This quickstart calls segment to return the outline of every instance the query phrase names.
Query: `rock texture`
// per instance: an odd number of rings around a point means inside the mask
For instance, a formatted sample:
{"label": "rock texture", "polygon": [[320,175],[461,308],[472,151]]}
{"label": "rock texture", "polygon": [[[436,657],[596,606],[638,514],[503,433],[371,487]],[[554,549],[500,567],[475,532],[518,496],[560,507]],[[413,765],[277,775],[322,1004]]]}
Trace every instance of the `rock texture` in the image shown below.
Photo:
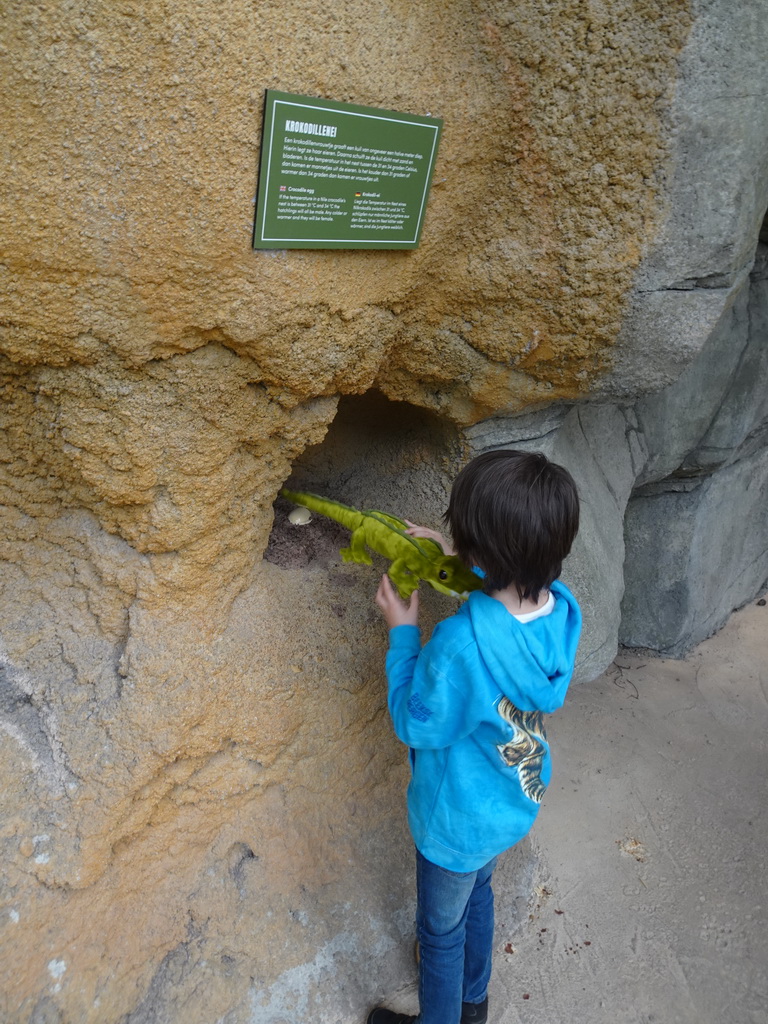
{"label": "rock texture", "polygon": [[[745,598],[759,570],[723,588],[717,611],[703,607],[696,574],[738,486],[762,507],[765,337],[760,270],[746,289],[768,192],[768,105],[761,98],[766,26],[759,0],[550,0],[465,0],[454,4],[288,2],[61,4],[10,0],[0,32],[5,69],[0,339],[3,432],[0,441],[0,844],[2,856],[0,1015],[10,1022],[297,1024],[358,1019],[377,987],[397,986],[410,953],[410,855],[403,814],[404,756],[389,727],[381,679],[385,633],[370,603],[377,573],[340,564],[331,528],[290,528],[276,494],[286,481],[433,522],[444,509],[450,480],[470,452],[509,443],[543,447],[574,469],[584,494],[585,526],[567,572],[588,613],[579,675],[594,677],[614,655],[626,577],[625,626],[644,630],[642,531],[653,531],[674,553],[685,584],[654,644],[675,651]],[[440,116],[446,124],[421,247],[416,252],[251,252],[249,244],[264,87]],[[507,900],[524,913],[536,858],[524,843],[507,884]],[[743,526],[742,559],[759,567],[760,531]],[[432,592],[424,599],[426,630],[451,608]],[[658,534],[662,503],[674,504],[678,533]],[[665,593],[677,582],[657,575],[649,585]],[[710,566],[736,564],[724,545]]]}
{"label": "rock texture", "polygon": [[613,353],[611,371],[592,389],[607,395],[635,396],[673,383],[698,352],[749,273],[753,262],[757,228],[764,214],[768,192],[768,162],[766,154],[765,72],[756,54],[767,38],[762,0],[746,0],[734,6],[719,0],[696,0],[690,35],[679,59],[679,79],[669,119],[669,158],[665,167],[665,217],[637,271],[630,300]]}
{"label": "rock texture", "polygon": [[626,645],[648,647],[678,656],[719,628],[733,610],[752,598],[768,580],[768,319],[768,245],[760,243],[751,277],[723,316],[698,360],[664,393],[644,399],[637,407],[637,416],[652,453],[627,510],[627,588],[622,609],[621,639]]}
{"label": "rock texture", "polygon": [[[390,396],[429,405],[465,420],[534,400],[583,393],[607,363],[634,273],[663,208],[663,177],[668,141],[663,124],[676,83],[676,61],[693,21],[687,0],[623,0],[615,4],[467,2],[436,6],[393,3],[384,14],[363,0],[334,5],[299,2],[213,6],[181,0],[170,18],[153,5],[96,3],[81,12],[37,3],[11,3],[3,30],[7,57],[8,172],[21,202],[5,214],[5,352],[18,364],[94,364],[112,353],[129,366],[165,361],[217,341],[257,364],[264,384],[304,397],[366,390],[376,378]],[[264,87],[321,94],[378,106],[439,114],[448,124],[437,165],[425,243],[416,253],[251,253],[248,246]]]}

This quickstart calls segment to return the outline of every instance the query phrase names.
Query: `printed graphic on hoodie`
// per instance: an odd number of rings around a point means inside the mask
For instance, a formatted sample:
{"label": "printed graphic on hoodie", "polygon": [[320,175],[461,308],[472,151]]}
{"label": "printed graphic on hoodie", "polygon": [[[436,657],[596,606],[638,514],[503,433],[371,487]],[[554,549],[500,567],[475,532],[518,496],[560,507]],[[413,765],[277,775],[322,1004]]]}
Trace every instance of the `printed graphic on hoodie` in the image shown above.
{"label": "printed graphic on hoodie", "polygon": [[544,745],[546,738],[542,711],[522,712],[507,697],[502,697],[497,709],[501,717],[515,729],[513,737],[506,743],[496,745],[501,757],[508,766],[516,766],[524,794],[534,802],[540,803],[546,789],[541,779],[541,772],[546,749]]}

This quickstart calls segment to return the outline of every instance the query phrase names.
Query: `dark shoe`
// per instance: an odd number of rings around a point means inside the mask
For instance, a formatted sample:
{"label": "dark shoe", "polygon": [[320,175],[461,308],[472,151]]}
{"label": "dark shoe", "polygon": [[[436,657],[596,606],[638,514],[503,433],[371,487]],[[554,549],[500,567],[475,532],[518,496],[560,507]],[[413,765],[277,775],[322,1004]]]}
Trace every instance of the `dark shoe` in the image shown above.
{"label": "dark shoe", "polygon": [[398,1013],[384,1008],[375,1008],[369,1015],[367,1019],[367,1024],[412,1024],[416,1020],[416,1016]]}
{"label": "dark shoe", "polygon": [[469,1003],[462,1003],[462,1009],[461,1024],[486,1024],[488,1016],[488,1000],[487,998],[482,1002],[477,1004]]}

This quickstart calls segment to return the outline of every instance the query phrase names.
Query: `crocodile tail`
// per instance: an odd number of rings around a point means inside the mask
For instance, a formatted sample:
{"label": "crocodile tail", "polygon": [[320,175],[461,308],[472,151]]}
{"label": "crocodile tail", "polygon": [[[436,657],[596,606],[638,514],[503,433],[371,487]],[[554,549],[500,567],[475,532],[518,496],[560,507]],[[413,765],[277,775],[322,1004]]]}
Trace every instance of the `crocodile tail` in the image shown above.
{"label": "crocodile tail", "polygon": [[297,492],[286,489],[281,489],[280,494],[287,499],[296,504],[323,515],[339,523],[349,530],[354,530],[359,526],[363,519],[362,513],[353,508],[308,492]]}

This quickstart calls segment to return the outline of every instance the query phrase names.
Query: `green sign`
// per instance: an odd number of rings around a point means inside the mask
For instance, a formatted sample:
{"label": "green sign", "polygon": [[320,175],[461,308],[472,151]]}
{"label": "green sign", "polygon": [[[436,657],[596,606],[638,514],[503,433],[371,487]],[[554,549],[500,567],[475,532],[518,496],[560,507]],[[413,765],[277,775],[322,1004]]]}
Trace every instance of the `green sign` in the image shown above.
{"label": "green sign", "polygon": [[440,120],[267,90],[253,248],[413,249],[418,246],[442,124]]}

